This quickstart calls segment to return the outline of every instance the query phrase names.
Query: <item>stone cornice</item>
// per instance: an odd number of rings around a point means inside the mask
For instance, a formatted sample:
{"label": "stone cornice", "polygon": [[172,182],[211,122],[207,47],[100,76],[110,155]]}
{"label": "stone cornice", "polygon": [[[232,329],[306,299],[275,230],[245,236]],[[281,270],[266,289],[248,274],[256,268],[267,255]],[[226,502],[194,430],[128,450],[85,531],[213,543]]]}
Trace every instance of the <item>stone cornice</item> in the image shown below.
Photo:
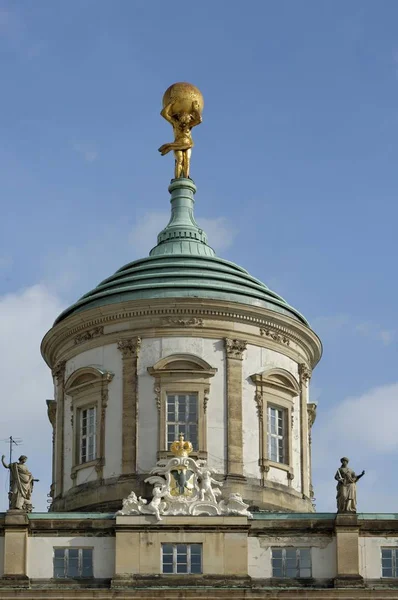
{"label": "stone cornice", "polygon": [[[78,313],[60,322],[47,333],[42,342],[42,354],[49,366],[54,365],[60,357],[67,359],[91,347],[117,342],[123,334],[120,325],[128,322],[128,331],[130,335],[148,337],[158,336],[167,331],[167,336],[180,335],[192,328],[202,337],[217,338],[234,337],[235,324],[240,324],[239,331],[244,332],[244,338],[251,344],[272,348],[296,360],[301,357],[297,362],[307,362],[313,366],[319,361],[322,351],[320,340],[310,328],[287,316],[260,307],[246,306],[232,302],[190,299],[163,299],[115,304]],[[103,327],[103,333],[88,339],[86,334]],[[78,336],[79,342],[76,346],[75,340]],[[119,330],[119,335],[112,333]]]}

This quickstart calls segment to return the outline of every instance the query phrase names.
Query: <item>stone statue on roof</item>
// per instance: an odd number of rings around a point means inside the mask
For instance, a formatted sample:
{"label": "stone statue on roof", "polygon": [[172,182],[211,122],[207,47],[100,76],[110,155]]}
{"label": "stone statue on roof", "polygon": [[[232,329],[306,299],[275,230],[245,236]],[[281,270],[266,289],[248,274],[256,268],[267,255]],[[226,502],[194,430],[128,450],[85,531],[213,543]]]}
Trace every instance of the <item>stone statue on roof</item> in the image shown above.
{"label": "stone statue on roof", "polygon": [[357,509],[356,494],[356,482],[365,474],[364,470],[358,477],[348,466],[349,459],[346,456],[341,459],[341,467],[336,471],[335,478],[338,481],[337,486],[337,512],[342,513],[346,512],[355,513]]}
{"label": "stone statue on roof", "polygon": [[3,455],[1,459],[4,467],[10,470],[9,510],[20,510],[28,512],[32,512],[32,504],[31,499],[34,482],[40,481],[38,479],[34,479],[33,476],[26,466],[27,457],[23,455],[19,457],[18,462],[13,462],[8,465],[5,461],[5,456]]}

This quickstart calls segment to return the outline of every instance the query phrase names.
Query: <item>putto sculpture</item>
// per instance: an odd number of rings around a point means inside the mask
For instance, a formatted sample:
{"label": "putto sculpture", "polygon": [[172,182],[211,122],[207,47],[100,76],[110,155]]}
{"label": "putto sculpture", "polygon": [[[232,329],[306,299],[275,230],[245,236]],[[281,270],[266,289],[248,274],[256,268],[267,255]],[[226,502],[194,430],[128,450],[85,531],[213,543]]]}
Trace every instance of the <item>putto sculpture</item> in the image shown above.
{"label": "putto sculpture", "polygon": [[162,520],[162,516],[185,515],[242,515],[251,517],[247,504],[244,503],[239,493],[230,494],[227,500],[217,501],[217,497],[222,495],[220,488],[223,484],[212,477],[214,470],[210,469],[205,460],[195,460],[189,456],[193,449],[191,443],[181,434],[178,441],[171,443],[170,450],[175,456],[167,461],[158,461],[157,465],[151,470],[150,475],[145,481],[153,485],[152,500],[148,503],[146,499],[138,497],[133,490],[123,502],[122,509],[115,514],[120,515],[136,515],[140,514],[153,515],[157,521]]}
{"label": "putto sculpture", "polygon": [[180,82],[172,85],[167,89],[163,97],[163,108],[160,114],[173,126],[174,138],[174,142],[164,144],[158,149],[162,156],[173,150],[175,158],[175,179],[182,177],[189,178],[191,150],[194,144],[192,138],[191,131],[193,127],[199,125],[202,121],[202,113],[204,105],[203,97],[199,89],[191,84],[184,82]]}
{"label": "putto sculpture", "polygon": [[9,510],[20,510],[28,512],[31,512],[33,508],[31,500],[34,482],[38,482],[40,480],[32,478],[33,476],[26,466],[27,457],[23,455],[19,457],[18,462],[13,462],[8,465],[5,461],[5,456],[3,455],[1,459],[4,467],[10,470],[10,481],[9,504]]}
{"label": "putto sculpture", "polygon": [[337,486],[337,494],[336,498],[337,502],[337,511],[340,513],[348,512],[355,513],[357,509],[356,494],[356,482],[365,474],[364,470],[358,477],[348,466],[349,459],[346,456],[341,459],[341,467],[336,471],[335,478],[338,481]]}

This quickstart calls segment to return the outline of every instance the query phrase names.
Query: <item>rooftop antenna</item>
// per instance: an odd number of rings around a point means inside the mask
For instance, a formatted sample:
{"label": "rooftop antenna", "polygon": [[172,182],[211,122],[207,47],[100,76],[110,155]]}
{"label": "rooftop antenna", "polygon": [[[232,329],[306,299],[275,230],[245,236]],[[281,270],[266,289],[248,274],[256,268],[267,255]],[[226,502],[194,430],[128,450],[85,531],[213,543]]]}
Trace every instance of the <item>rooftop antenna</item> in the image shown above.
{"label": "rooftop antenna", "polygon": [[[9,444],[9,464],[13,463],[12,462],[12,457],[14,445],[18,446],[24,441],[20,438],[14,438],[13,436],[9,436],[11,437],[1,440]],[[9,491],[11,494],[11,475],[10,478],[9,487]]]}

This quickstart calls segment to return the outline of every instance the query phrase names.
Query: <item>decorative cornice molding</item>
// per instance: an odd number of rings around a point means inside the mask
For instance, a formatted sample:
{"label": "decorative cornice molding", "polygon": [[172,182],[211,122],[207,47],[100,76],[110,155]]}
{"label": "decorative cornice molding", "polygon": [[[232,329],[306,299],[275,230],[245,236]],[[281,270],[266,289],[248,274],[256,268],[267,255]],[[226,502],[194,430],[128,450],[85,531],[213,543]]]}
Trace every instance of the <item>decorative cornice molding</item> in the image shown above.
{"label": "decorative cornice molding", "polygon": [[226,338],[224,339],[226,351],[228,358],[232,358],[242,360],[243,358],[243,353],[247,347],[247,342],[243,340]]}
{"label": "decorative cornice molding", "polygon": [[305,363],[299,363],[298,368],[300,379],[301,382],[307,384],[311,378],[312,374],[312,371],[310,367]]}
{"label": "decorative cornice molding", "polygon": [[129,339],[125,339],[118,341],[117,346],[118,350],[122,353],[123,359],[130,358],[137,358],[138,356],[141,344],[141,338],[139,337]]}
{"label": "decorative cornice molding", "polygon": [[52,371],[52,375],[54,379],[56,379],[59,384],[64,379],[65,371],[66,361],[58,361]]}
{"label": "decorative cornice molding", "polygon": [[278,332],[276,329],[268,327],[262,328],[264,327],[260,327],[260,335],[262,336],[271,338],[274,341],[278,343],[284,344],[288,346],[290,345],[290,340],[288,336],[285,332]]}
{"label": "decorative cornice molding", "polygon": [[180,318],[176,317],[167,317],[161,320],[164,326],[177,327],[203,327],[203,318],[193,317]]}
{"label": "decorative cornice molding", "polygon": [[[213,326],[211,320],[237,322],[258,327],[259,337],[273,339],[265,334],[261,335],[259,329],[273,331],[282,337],[281,345],[287,348],[293,343],[301,349],[311,364],[317,364],[322,351],[320,341],[311,329],[300,323],[296,323],[280,314],[274,314],[266,309],[248,306],[244,308],[229,302],[224,306],[216,301],[200,301],[200,307],[196,307],[186,301],[182,302],[180,307],[176,308],[175,301],[169,306],[154,300],[149,307],[141,305],[131,309],[125,309],[115,306],[100,309],[101,313],[95,308],[85,313],[79,313],[79,319],[76,315],[58,324],[47,333],[42,344],[42,352],[47,362],[51,365],[65,342],[90,328],[115,324],[124,321],[129,321],[137,330],[137,334],[141,334],[147,329],[170,327],[170,324],[161,324],[161,319],[189,319],[193,318],[210,320],[206,325],[210,332]],[[81,314],[85,314],[86,322],[81,323]],[[249,334],[251,339],[257,337],[254,332]],[[109,337],[109,343],[114,343],[113,335]],[[283,339],[289,339],[289,344],[283,342]],[[130,322],[137,320],[137,325]],[[109,336],[105,329],[105,337]],[[266,312],[270,315],[260,314]],[[156,323],[158,317],[160,322]]]}
{"label": "decorative cornice molding", "polygon": [[86,331],[74,337],[74,344],[77,345],[90,340],[94,338],[102,336],[104,333],[104,327],[102,326],[98,326],[94,328]]}

